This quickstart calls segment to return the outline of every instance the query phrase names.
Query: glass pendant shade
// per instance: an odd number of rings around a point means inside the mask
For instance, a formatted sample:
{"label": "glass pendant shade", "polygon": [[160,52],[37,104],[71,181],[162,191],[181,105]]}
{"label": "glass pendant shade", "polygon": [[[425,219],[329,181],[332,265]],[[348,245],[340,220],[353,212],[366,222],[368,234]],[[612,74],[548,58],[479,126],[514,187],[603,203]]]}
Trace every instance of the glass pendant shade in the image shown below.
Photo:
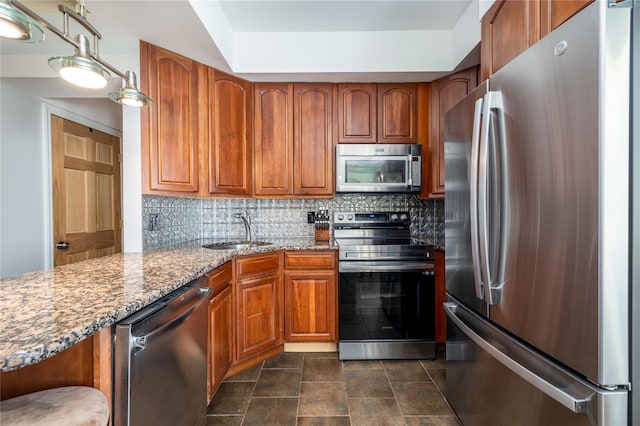
{"label": "glass pendant shade", "polygon": [[150,98],[140,92],[137,87],[136,75],[131,71],[126,71],[126,80],[125,87],[119,90],[110,92],[109,94],[109,98],[114,101],[121,104],[134,107],[146,107],[151,100]]}
{"label": "glass pendant shade", "polygon": [[89,43],[87,38],[80,34],[76,36],[76,41],[79,45],[74,56],[61,56],[50,58],[48,62],[51,68],[58,72],[63,79],[77,86],[96,89],[105,87],[110,77],[110,73],[98,63],[91,59],[89,55]]}
{"label": "glass pendant shade", "polygon": [[34,20],[15,9],[4,1],[0,1],[0,37],[33,43],[37,43],[44,40],[44,33],[42,28]]}

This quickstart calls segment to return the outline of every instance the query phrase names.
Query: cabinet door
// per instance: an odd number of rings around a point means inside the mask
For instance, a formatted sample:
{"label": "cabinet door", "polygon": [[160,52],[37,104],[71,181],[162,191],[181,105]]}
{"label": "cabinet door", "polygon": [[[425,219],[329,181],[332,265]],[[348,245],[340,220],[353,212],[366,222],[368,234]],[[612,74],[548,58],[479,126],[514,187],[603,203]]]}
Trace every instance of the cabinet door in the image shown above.
{"label": "cabinet door", "polygon": [[377,136],[377,88],[376,84],[352,83],[354,84],[338,84],[338,115],[337,119],[338,123],[338,143],[375,143]]}
{"label": "cabinet door", "polygon": [[142,163],[144,192],[159,191],[196,194],[200,191],[198,115],[198,85],[200,66],[196,62],[160,48],[141,42],[141,88],[154,100],[149,107],[142,109]]}
{"label": "cabinet door", "polygon": [[242,360],[278,344],[282,343],[281,310],[281,284],[279,275],[271,275],[258,278],[240,281],[236,283],[236,304],[237,360]]}
{"label": "cabinet door", "polygon": [[378,84],[377,91],[378,103],[377,101],[378,117],[378,143],[417,143],[417,118],[416,114],[417,88],[417,84],[407,83],[405,84]]}
{"label": "cabinet door", "polygon": [[233,321],[232,286],[229,285],[217,295],[211,299],[209,306],[209,356],[207,396],[208,402],[212,397],[219,386],[232,363],[233,359]]}
{"label": "cabinet door", "polygon": [[285,341],[290,342],[332,342],[336,340],[336,280],[335,273],[330,271],[314,271],[306,272],[297,271],[285,273]]}
{"label": "cabinet door", "polygon": [[451,75],[433,82],[431,86],[430,119],[431,135],[429,139],[429,162],[431,166],[431,176],[429,185],[423,185],[423,195],[426,188],[429,192],[428,198],[440,198],[444,196],[445,173],[444,166],[444,141],[445,125],[444,120],[446,112],[467,95],[471,90],[477,86],[477,68],[475,67]]}
{"label": "cabinet door", "polygon": [[483,17],[481,27],[481,81],[483,81],[537,41],[539,37],[539,13],[537,8],[539,3],[535,1],[509,0],[497,0]]}
{"label": "cabinet door", "polygon": [[209,115],[209,193],[214,194],[250,195],[251,191],[250,181],[251,177],[251,86],[250,82],[232,76],[209,68],[209,103],[208,107]]}
{"label": "cabinet door", "polygon": [[294,177],[294,195],[309,195],[330,196],[334,194],[334,147],[332,137],[332,84],[296,83],[294,87],[294,142],[293,147],[294,161],[293,165]]}
{"label": "cabinet door", "polygon": [[541,0],[540,11],[540,36],[541,38],[548,34],[586,6],[595,0]]}
{"label": "cabinet door", "polygon": [[281,83],[256,83],[254,90],[254,180],[254,194],[258,196],[273,195],[291,195],[293,190],[293,88],[291,84]]}

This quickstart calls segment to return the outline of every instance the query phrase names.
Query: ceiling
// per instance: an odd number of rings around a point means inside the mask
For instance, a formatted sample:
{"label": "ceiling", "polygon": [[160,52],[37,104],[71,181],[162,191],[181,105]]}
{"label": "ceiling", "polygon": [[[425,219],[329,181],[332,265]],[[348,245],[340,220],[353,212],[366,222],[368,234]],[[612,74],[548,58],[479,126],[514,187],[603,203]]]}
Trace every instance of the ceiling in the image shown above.
{"label": "ceiling", "polygon": [[[138,67],[138,40],[144,40],[219,69],[255,81],[429,81],[458,69],[478,64],[480,31],[477,0],[279,0],[133,0],[125,1],[87,0],[88,20],[101,32],[100,56],[122,71]],[[49,56],[72,54],[73,48],[47,31],[47,40],[37,45],[4,40],[0,41],[0,76],[22,81],[23,86],[47,86],[48,79],[60,81],[46,64]],[[25,5],[59,28],[63,25],[56,6],[60,0],[22,1]],[[70,33],[84,31],[73,22]],[[120,83],[113,79],[112,88]],[[72,8],[75,2],[64,2]]]}

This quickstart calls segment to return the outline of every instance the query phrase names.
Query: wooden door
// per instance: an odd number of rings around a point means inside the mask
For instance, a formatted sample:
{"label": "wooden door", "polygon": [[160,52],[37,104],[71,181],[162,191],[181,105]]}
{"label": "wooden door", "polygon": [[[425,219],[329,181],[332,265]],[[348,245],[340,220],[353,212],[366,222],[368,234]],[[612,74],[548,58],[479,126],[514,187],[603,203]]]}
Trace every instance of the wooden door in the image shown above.
{"label": "wooden door", "polygon": [[540,37],[542,38],[566,21],[586,6],[595,0],[541,0],[540,5]]}
{"label": "wooden door", "polygon": [[294,161],[293,165],[294,177],[294,195],[330,196],[334,195],[334,146],[332,136],[332,85],[315,83],[295,83],[294,88],[294,130],[293,147]]}
{"label": "wooden door", "polygon": [[445,113],[461,100],[472,90],[477,86],[477,66],[435,81],[431,84],[430,121],[431,135],[429,139],[429,157],[425,160],[430,162],[431,170],[430,182],[423,186],[423,197],[425,189],[429,192],[427,198],[440,198],[444,196],[445,184],[444,153]]}
{"label": "wooden door", "polygon": [[[198,88],[199,74],[204,66],[200,66],[194,61],[141,41],[141,87],[153,100],[150,106],[141,110],[142,126],[142,151],[143,193],[159,193],[198,194],[200,190],[200,160],[198,103],[199,97]],[[206,79],[206,73],[202,79]]]}
{"label": "wooden door", "polygon": [[417,85],[412,83],[378,84],[377,90],[378,130],[378,143],[417,143]]}
{"label": "wooden door", "polygon": [[121,223],[120,145],[119,138],[67,120],[57,116],[51,117],[53,195],[53,229],[54,244],[60,243],[60,248],[54,248],[54,265],[57,266],[121,252],[122,248]]}
{"label": "wooden door", "polygon": [[251,82],[209,68],[209,133],[209,194],[220,194],[251,195]]}
{"label": "wooden door", "polygon": [[293,191],[293,85],[286,83],[256,83],[254,89],[254,165],[253,169],[254,177],[254,192],[255,196],[276,195],[291,195]]}
{"label": "wooden door", "polygon": [[376,143],[377,135],[377,88],[376,84],[359,83],[338,84],[338,93],[337,97],[338,111],[337,123],[338,133],[337,143]]}
{"label": "wooden door", "polygon": [[533,44],[540,38],[539,27],[539,1],[507,0],[497,0],[483,17],[481,27],[481,82],[486,79]]}

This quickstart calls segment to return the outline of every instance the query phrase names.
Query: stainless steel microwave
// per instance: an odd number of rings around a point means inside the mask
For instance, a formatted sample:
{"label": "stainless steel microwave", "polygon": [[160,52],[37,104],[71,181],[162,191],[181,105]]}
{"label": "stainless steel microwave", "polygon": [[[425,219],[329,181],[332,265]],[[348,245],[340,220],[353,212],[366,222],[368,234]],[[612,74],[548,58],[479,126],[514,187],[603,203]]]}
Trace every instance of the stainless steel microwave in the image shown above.
{"label": "stainless steel microwave", "polygon": [[416,193],[421,191],[421,145],[417,144],[338,144],[336,148],[336,193],[377,193],[381,192],[392,193]]}

